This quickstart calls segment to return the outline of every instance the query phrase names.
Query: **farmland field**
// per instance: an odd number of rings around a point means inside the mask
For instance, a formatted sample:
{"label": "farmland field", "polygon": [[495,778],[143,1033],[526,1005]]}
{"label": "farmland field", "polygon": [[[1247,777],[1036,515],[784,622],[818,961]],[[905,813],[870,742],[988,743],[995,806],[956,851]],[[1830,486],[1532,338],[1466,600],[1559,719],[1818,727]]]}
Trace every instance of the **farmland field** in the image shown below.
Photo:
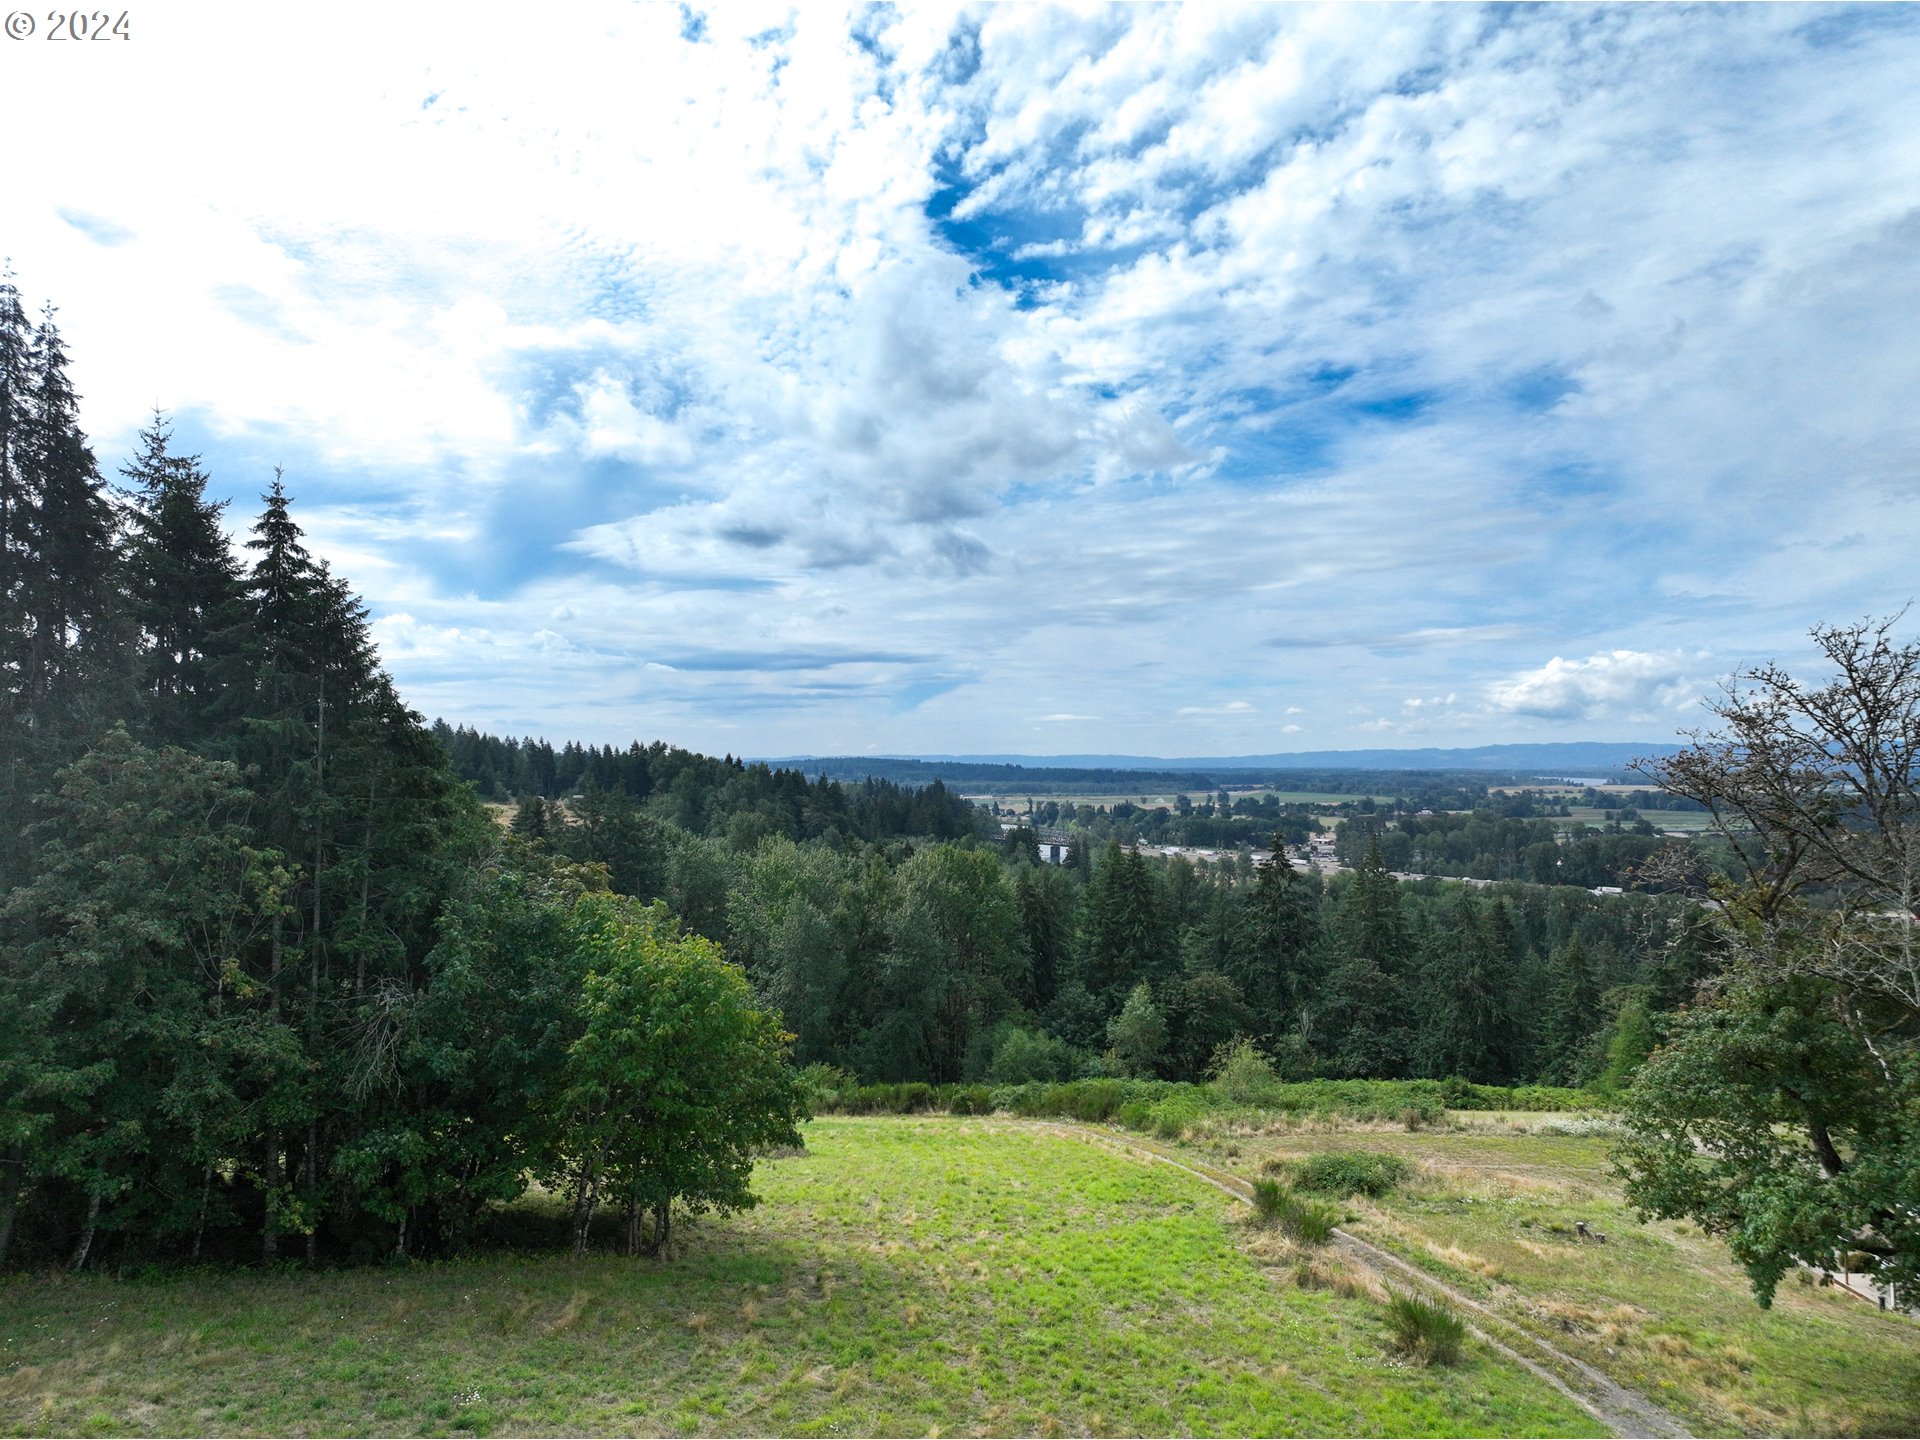
{"label": "farmland field", "polygon": [[[1121,1156],[1068,1134],[1020,1122],[937,1118],[814,1121],[805,1155],[765,1164],[759,1182],[768,1203],[747,1215],[689,1222],[682,1251],[665,1264],[601,1255],[579,1262],[548,1253],[336,1273],[195,1273],[149,1280],[19,1275],[0,1283],[0,1427],[11,1433],[831,1433],[1598,1434],[1596,1423],[1535,1377],[1475,1346],[1459,1369],[1405,1367],[1385,1354],[1379,1306],[1370,1298],[1278,1282],[1247,1247],[1234,1203],[1188,1174]],[[518,1218],[534,1230],[559,1220],[534,1206]]]}

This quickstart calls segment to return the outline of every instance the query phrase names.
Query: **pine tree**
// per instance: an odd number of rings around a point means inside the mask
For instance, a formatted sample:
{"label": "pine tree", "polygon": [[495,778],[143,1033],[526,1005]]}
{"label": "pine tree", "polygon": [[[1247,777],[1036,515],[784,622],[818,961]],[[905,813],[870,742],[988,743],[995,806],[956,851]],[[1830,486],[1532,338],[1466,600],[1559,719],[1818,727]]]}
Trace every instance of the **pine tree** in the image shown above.
{"label": "pine tree", "polygon": [[1437,1077],[1458,1075],[1484,1084],[1504,1084],[1512,1077],[1513,1019],[1508,1003],[1513,981],[1510,947],[1501,943],[1488,918],[1482,915],[1469,890],[1463,886],[1448,918],[1432,932],[1422,976],[1424,999],[1419,1024],[1419,1054],[1425,1073]]}
{"label": "pine tree", "polygon": [[1318,879],[1299,875],[1285,857],[1283,847],[1276,842],[1271,860],[1259,868],[1246,904],[1244,942],[1229,973],[1238,982],[1264,1033],[1275,1034],[1297,1023],[1301,1016],[1319,1005],[1325,976],[1320,919],[1320,885]]}
{"label": "pine tree", "polygon": [[1549,985],[1539,1051],[1540,1078],[1551,1083],[1579,1083],[1583,1049],[1600,1022],[1599,992],[1592,965],[1579,938],[1575,936],[1553,952],[1549,960]]}
{"label": "pine tree", "polygon": [[1375,842],[1368,849],[1334,915],[1333,928],[1337,959],[1330,981],[1326,1042],[1336,1069],[1349,1075],[1392,1079],[1407,1072],[1412,1034],[1408,1009],[1412,944],[1397,884],[1386,870]]}
{"label": "pine tree", "polygon": [[141,433],[143,451],[121,472],[131,484],[132,545],[129,561],[132,613],[142,638],[139,674],[153,735],[166,743],[183,744],[208,739],[223,684],[231,681],[246,629],[239,567],[230,550],[220,520],[225,503],[206,500],[207,477],[195,457],[170,454],[171,431],[157,411],[152,425]]}

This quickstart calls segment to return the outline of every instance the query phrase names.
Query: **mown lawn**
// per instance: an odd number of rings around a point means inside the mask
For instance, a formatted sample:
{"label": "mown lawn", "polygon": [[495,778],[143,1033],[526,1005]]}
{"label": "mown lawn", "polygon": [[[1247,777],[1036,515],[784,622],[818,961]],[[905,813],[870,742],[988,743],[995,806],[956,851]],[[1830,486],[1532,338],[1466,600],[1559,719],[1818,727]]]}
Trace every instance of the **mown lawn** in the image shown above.
{"label": "mown lawn", "polygon": [[[0,1281],[0,1427],[10,1433],[1353,1434],[1596,1434],[1594,1422],[1534,1378],[1476,1347],[1460,1369],[1417,1369],[1389,1359],[1378,1305],[1364,1296],[1298,1288],[1270,1277],[1232,1217],[1239,1207],[1190,1176],[1019,1122],[938,1118],[820,1120],[807,1128],[808,1153],[763,1166],[760,1210],[687,1223],[679,1252],[668,1263],[536,1254],[339,1273],[194,1273],[147,1280],[39,1275]],[[525,1234],[560,1227],[536,1204],[514,1218]]]}
{"label": "mown lawn", "polygon": [[[1319,1131],[1210,1137],[1194,1150],[1244,1176],[1319,1150],[1387,1150],[1421,1163],[1417,1179],[1379,1202],[1349,1201],[1353,1233],[1386,1245],[1681,1415],[1699,1434],[1920,1435],[1920,1320],[1881,1313],[1866,1301],[1788,1280],[1770,1311],[1756,1307],[1746,1278],[1719,1243],[1686,1224],[1638,1223],[1609,1172],[1606,1137],[1516,1132],[1562,1128],[1553,1117],[1467,1117],[1496,1128],[1471,1132]],[[1606,1244],[1580,1240],[1572,1231],[1578,1220],[1608,1236]]]}

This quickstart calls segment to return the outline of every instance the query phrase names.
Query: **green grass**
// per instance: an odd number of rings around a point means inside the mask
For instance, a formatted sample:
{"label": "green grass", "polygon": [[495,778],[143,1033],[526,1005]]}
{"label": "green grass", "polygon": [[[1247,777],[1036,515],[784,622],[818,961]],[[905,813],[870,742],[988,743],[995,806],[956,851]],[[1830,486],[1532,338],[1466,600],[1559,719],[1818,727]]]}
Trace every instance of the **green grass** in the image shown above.
{"label": "green grass", "polygon": [[[1760,1310],[1723,1244],[1687,1224],[1638,1223],[1608,1172],[1606,1137],[1550,1133],[1566,1124],[1557,1116],[1479,1115],[1481,1129],[1413,1133],[1335,1128],[1210,1138],[1194,1151],[1248,1177],[1269,1166],[1290,1174],[1312,1156],[1364,1147],[1417,1162],[1420,1169],[1390,1196],[1352,1202],[1353,1232],[1385,1246],[1676,1412],[1702,1434],[1920,1435],[1920,1320],[1887,1314],[1841,1293],[1784,1282],[1772,1310]],[[1580,1240],[1572,1229],[1579,1220],[1609,1236],[1606,1244]]]}
{"label": "green grass", "polygon": [[[1298,1287],[1263,1265],[1237,1206],[1193,1177],[1034,1125],[1001,1120],[840,1118],[811,1124],[807,1154],[763,1165],[757,1182],[768,1203],[746,1215],[687,1221],[683,1249],[667,1263],[539,1254],[332,1274],[196,1272],[144,1283],[107,1277],[17,1276],[0,1282],[0,1429],[12,1433],[644,1433],[1597,1434],[1592,1421],[1534,1378],[1476,1347],[1458,1369],[1413,1369],[1391,1358],[1382,1307],[1362,1294]],[[527,1240],[559,1238],[565,1218],[536,1203],[510,1217]]]}

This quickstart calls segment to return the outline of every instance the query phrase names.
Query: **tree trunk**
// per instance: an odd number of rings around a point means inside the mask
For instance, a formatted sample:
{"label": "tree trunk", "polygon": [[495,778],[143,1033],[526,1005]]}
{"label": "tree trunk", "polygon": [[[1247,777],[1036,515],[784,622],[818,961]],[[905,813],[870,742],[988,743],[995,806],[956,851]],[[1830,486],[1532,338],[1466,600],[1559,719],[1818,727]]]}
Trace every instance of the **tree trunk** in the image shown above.
{"label": "tree trunk", "polygon": [[272,1266],[278,1258],[278,1220],[275,1212],[278,1191],[284,1178],[283,1159],[280,1148],[280,1137],[278,1131],[270,1131],[265,1138],[265,1157],[262,1171],[264,1204],[262,1235],[262,1260],[264,1265]]}
{"label": "tree trunk", "polygon": [[576,1257],[584,1257],[587,1252],[591,1222],[599,1200],[600,1176],[597,1168],[601,1153],[597,1150],[583,1167],[574,1208],[574,1229],[573,1252]]}
{"label": "tree trunk", "polygon": [[100,1196],[96,1193],[89,1195],[89,1204],[79,1243],[70,1261],[69,1269],[76,1272],[80,1271],[86,1263],[93,1245],[101,1203]]}
{"label": "tree trunk", "polygon": [[642,1208],[637,1198],[630,1196],[626,1205],[626,1253],[630,1258],[640,1255],[642,1233]]}
{"label": "tree trunk", "polygon": [[203,1172],[203,1185],[194,1238],[189,1257],[197,1261],[200,1257],[205,1230],[210,1196],[210,1187],[214,1168],[210,1164]]}
{"label": "tree trunk", "polygon": [[660,1256],[664,1251],[670,1235],[670,1209],[671,1201],[656,1204],[652,1209],[653,1224],[652,1233],[643,1253],[650,1257]]}
{"label": "tree trunk", "polygon": [[317,1121],[309,1120],[307,1142],[303,1166],[303,1187],[306,1201],[305,1260],[310,1267],[317,1262],[318,1195],[317,1176],[317,1157],[319,1146]]}
{"label": "tree trunk", "polygon": [[0,1269],[4,1269],[11,1247],[24,1166],[24,1147],[18,1141],[9,1145],[3,1158],[0,1158]]}
{"label": "tree trunk", "polygon": [[399,1226],[394,1254],[395,1260],[403,1260],[407,1258],[409,1209],[404,1211]]}

